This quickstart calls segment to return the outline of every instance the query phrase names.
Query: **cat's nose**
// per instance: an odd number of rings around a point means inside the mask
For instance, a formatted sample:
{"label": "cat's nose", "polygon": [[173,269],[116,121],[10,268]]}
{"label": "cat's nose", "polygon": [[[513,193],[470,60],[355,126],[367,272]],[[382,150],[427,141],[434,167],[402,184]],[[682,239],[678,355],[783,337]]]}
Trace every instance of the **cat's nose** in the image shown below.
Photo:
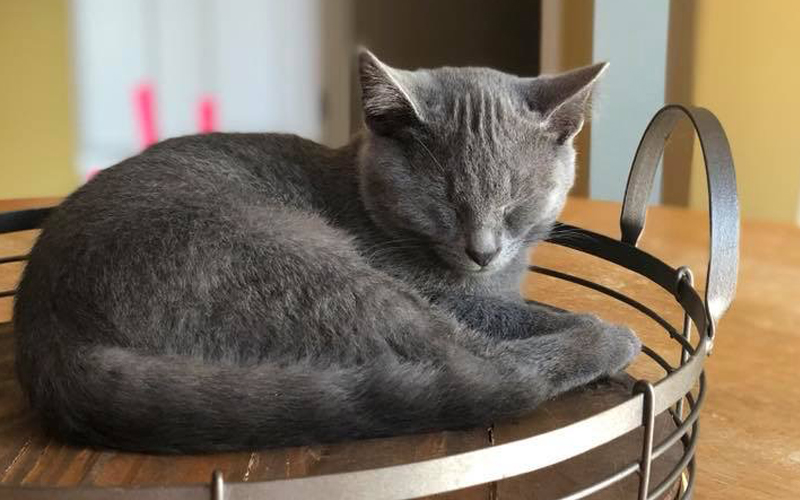
{"label": "cat's nose", "polygon": [[499,252],[498,248],[486,251],[479,251],[472,248],[468,246],[465,251],[468,256],[475,262],[482,267],[486,267],[497,255]]}
{"label": "cat's nose", "polygon": [[465,253],[470,259],[482,267],[487,267],[499,253],[500,247],[492,228],[484,225],[476,228],[468,235],[465,246]]}

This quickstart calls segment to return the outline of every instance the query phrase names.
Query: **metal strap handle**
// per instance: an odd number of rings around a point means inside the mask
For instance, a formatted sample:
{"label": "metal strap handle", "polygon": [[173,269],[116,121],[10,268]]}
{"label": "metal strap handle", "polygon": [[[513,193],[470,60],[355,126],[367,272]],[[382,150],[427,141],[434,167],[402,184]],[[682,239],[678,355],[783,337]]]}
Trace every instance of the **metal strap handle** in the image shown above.
{"label": "metal strap handle", "polygon": [[44,220],[52,211],[55,207],[47,207],[43,208],[39,208],[6,212],[0,212],[0,234],[19,231],[39,228]]}
{"label": "metal strap handle", "polygon": [[739,255],[739,209],[735,173],[729,143],[721,125],[713,113],[704,108],[667,105],[654,116],[643,135],[633,161],[626,188],[620,221],[622,241],[635,246],[644,227],[647,205],[659,161],[663,153],[666,141],[680,118],[687,117],[692,124],[701,146],[704,159],[709,196],[710,250],[707,274],[705,304],[712,328],[727,310],[735,294]]}

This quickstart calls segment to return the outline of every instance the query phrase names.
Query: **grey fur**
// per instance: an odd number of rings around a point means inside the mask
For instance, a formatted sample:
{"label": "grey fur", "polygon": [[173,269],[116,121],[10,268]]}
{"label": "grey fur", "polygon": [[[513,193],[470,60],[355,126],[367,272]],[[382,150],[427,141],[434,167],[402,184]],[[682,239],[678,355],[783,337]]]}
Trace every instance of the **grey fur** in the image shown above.
{"label": "grey fur", "polygon": [[[70,443],[159,452],[228,450],[300,444],[471,426],[525,413],[547,398],[623,368],[639,350],[639,341],[629,329],[588,316],[525,305],[518,292],[529,246],[546,235],[563,205],[574,176],[572,137],[580,129],[591,89],[603,66],[595,66],[559,76],[525,79],[482,68],[403,71],[390,68],[365,51],[359,55],[367,129],[337,151],[294,136],[273,134],[217,134],[169,139],[105,171],[69,196],[47,221],[21,281],[15,307],[17,373],[24,389],[47,429]],[[489,263],[483,268],[467,250]]]}

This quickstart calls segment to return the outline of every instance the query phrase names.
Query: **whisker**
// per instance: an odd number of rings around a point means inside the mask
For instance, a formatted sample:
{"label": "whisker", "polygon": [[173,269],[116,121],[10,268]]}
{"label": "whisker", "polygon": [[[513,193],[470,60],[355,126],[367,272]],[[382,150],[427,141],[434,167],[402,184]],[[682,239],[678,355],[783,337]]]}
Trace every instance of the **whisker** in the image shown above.
{"label": "whisker", "polygon": [[423,244],[413,239],[406,239],[404,240],[391,240],[383,242],[379,242],[371,245],[361,246],[358,247],[360,251],[364,252],[368,252],[388,248],[392,248],[403,245],[410,246],[423,246]]}
{"label": "whisker", "polygon": [[592,241],[596,238],[593,235],[584,233],[580,231],[574,230],[559,230],[551,232],[549,238],[558,241]]}
{"label": "whisker", "polygon": [[369,260],[374,260],[399,253],[411,250],[428,250],[430,246],[418,241],[413,240],[402,243],[394,242],[381,243],[358,249],[359,253]]}
{"label": "whisker", "polygon": [[435,157],[431,151],[418,137],[414,136],[414,140],[423,148],[432,160],[443,172],[444,168],[437,158]]}

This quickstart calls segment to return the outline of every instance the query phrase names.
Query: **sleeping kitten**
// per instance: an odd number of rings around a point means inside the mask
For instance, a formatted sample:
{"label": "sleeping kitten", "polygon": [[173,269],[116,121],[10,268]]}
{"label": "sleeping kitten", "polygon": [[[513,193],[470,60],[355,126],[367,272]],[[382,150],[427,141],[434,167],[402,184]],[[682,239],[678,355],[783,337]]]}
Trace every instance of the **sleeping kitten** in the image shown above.
{"label": "sleeping kitten", "polygon": [[574,177],[573,138],[581,128],[592,87],[606,65],[586,67],[558,76],[520,78],[484,68],[451,68],[411,71],[393,69],[363,50],[359,57],[366,130],[341,149],[330,149],[296,136],[275,134],[216,134],[175,138],[161,143],[101,173],[66,199],[46,222],[21,281],[15,307],[16,357],[19,380],[48,431],[71,443],[142,451],[173,452],[251,449],[474,426],[527,412],[548,398],[623,368],[639,350],[640,343],[630,330],[598,319],[525,304],[518,292],[530,245],[546,236],[562,208]]}

